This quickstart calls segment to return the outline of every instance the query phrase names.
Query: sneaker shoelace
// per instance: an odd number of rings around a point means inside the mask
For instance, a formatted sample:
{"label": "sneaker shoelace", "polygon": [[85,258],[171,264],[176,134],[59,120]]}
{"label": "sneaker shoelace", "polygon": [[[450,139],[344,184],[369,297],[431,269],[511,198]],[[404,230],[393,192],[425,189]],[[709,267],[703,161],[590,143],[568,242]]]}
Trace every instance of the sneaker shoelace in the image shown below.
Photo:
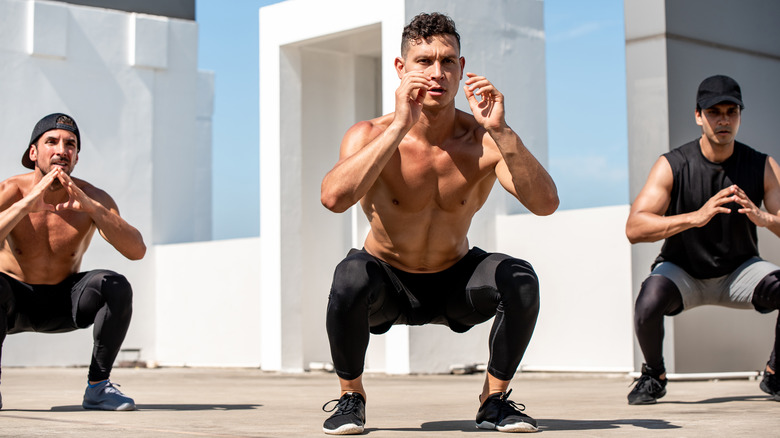
{"label": "sneaker shoelace", "polygon": [[121,386],[121,385],[108,381],[104,389],[105,392],[117,394],[123,396],[125,395],[117,388]]}
{"label": "sneaker shoelace", "polygon": [[[332,412],[336,409],[336,414],[344,415],[349,414],[356,408],[358,399],[356,395],[352,394],[347,397],[343,397],[339,399],[334,399],[327,402],[323,405],[322,410],[325,412]],[[329,409],[326,409],[327,406],[336,401],[336,405]]]}
{"label": "sneaker shoelace", "polygon": [[663,389],[663,388],[659,380],[647,374],[644,374],[637,378],[628,386],[630,386],[636,383],[637,384],[636,388],[641,388],[646,387],[650,393],[656,393]]}
{"label": "sneaker shoelace", "polygon": [[500,410],[505,419],[506,416],[513,415],[522,414],[526,407],[520,403],[516,403],[508,398],[512,391],[511,389],[507,392],[502,394],[499,398],[500,406]]}

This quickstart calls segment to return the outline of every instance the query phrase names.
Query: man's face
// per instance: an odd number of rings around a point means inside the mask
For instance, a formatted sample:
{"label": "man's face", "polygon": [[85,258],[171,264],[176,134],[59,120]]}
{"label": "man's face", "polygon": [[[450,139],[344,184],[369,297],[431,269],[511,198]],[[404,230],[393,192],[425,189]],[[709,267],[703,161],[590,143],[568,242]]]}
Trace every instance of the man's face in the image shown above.
{"label": "man's face", "polygon": [[396,64],[400,79],[406,72],[417,71],[422,71],[434,84],[427,92],[424,105],[433,105],[452,102],[457,94],[462,77],[465,60],[459,56],[458,42],[453,35],[437,35],[425,40],[411,41],[405,57]]}
{"label": "man's face", "polygon": [[703,134],[709,141],[712,145],[729,145],[734,142],[741,122],[741,112],[740,108],[737,104],[729,103],[721,103],[709,108],[696,112],[696,121],[698,125],[702,127]]}
{"label": "man's face", "polygon": [[30,156],[35,165],[43,174],[47,174],[56,167],[60,167],[69,175],[73,170],[78,160],[78,155],[77,138],[75,134],[69,131],[61,129],[56,129],[45,132],[31,149]]}

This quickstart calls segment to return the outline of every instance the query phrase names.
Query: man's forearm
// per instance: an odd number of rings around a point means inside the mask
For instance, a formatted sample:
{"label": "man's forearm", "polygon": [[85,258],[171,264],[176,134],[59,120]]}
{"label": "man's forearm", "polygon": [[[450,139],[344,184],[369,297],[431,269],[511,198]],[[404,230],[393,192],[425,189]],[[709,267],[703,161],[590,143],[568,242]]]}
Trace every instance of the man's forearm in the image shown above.
{"label": "man's forearm", "polygon": [[533,213],[541,215],[551,214],[557,209],[559,202],[556,185],[550,175],[528,149],[517,134],[510,127],[506,126],[500,129],[488,132],[496,143],[501,153],[512,181],[516,197]]}
{"label": "man's forearm", "polygon": [[100,204],[92,215],[93,220],[104,239],[109,242],[112,246],[124,256],[131,260],[139,260],[144,257],[146,250],[146,246],[143,240],[141,233],[116,213],[108,209]]}

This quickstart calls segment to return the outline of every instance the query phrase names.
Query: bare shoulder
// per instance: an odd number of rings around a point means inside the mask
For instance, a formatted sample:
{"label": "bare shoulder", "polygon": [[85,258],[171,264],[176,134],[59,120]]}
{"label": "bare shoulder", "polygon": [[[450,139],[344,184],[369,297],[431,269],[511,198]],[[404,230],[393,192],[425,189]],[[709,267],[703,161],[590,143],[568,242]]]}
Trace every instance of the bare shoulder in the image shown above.
{"label": "bare shoulder", "polygon": [[494,151],[500,155],[497,145],[494,140],[480,124],[476,120],[473,114],[459,110],[456,110],[457,123],[455,137],[459,139],[463,139],[474,146],[481,145],[483,149],[487,150]]}
{"label": "bare shoulder", "polygon": [[765,167],[765,179],[776,181],[780,180],[780,166],[777,162],[773,157],[768,155],[766,160]]}
{"label": "bare shoulder", "polygon": [[482,135],[487,132],[479,124],[476,120],[473,114],[457,109],[456,110],[456,123],[459,130],[462,130],[472,135]]}
{"label": "bare shoulder", "polygon": [[665,156],[661,155],[656,161],[651,169],[648,179],[648,183],[658,184],[665,187],[671,188],[674,178],[671,165]]}
{"label": "bare shoulder", "polygon": [[371,139],[375,137],[385,130],[389,126],[393,119],[393,114],[392,113],[372,119],[360,121],[354,124],[346,133],[345,137],[361,137]]}
{"label": "bare shoulder", "polygon": [[392,113],[373,119],[360,121],[351,126],[347,131],[344,136],[341,147],[341,152],[348,155],[360,149],[382,133],[389,126],[393,119],[393,114]]}
{"label": "bare shoulder", "polygon": [[670,165],[666,157],[660,156],[652,167],[645,183],[631,206],[631,213],[649,211],[658,214],[662,214],[667,208],[671,198],[671,194],[673,187],[673,173]]}
{"label": "bare shoulder", "polygon": [[767,156],[764,173],[764,180],[765,192],[773,192],[780,191],[780,167],[775,159],[771,156]]}
{"label": "bare shoulder", "polygon": [[1,182],[0,183],[0,209],[4,209],[15,202],[21,199],[24,195],[24,188],[31,184],[31,174],[23,174],[19,175],[13,176]]}

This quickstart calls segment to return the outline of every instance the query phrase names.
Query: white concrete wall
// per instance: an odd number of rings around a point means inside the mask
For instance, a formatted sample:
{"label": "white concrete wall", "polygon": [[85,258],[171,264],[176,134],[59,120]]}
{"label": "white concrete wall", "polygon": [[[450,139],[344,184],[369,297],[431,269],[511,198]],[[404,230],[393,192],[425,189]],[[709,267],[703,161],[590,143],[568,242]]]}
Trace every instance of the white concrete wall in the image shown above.
{"label": "white concrete wall", "polygon": [[[17,0],[0,0],[0,120],[4,121],[0,136],[0,175],[4,178],[28,171],[19,164],[34,124],[43,116],[53,112],[64,112],[73,116],[80,127],[82,144],[79,163],[73,174],[107,191],[115,199],[123,216],[141,231],[150,249],[143,261],[129,262],[96,235],[81,268],[110,268],[126,275],[134,287],[134,315],[124,348],[141,348],[143,359],[153,359],[156,339],[155,255],[152,246],[161,243],[210,239],[211,231],[211,141],[210,130],[213,88],[212,74],[197,72],[197,23],[56,2]],[[3,365],[68,365],[89,363],[92,336],[89,330],[59,335],[20,334],[7,337],[3,353]]]}
{"label": "white concrete wall", "polygon": [[628,205],[588,209],[560,211],[548,217],[526,215],[498,217],[499,250],[527,260],[532,264],[540,279],[541,307],[536,329],[527,353],[521,365],[521,370],[576,371],[630,371],[633,366],[633,325],[632,318],[630,245],[624,234],[625,221],[628,213]]}
{"label": "white concrete wall", "polygon": [[160,366],[221,366],[260,367],[260,322],[257,316],[260,310],[260,238],[247,238],[219,241],[164,245],[155,246],[157,305],[156,335],[157,347],[155,357]]}

